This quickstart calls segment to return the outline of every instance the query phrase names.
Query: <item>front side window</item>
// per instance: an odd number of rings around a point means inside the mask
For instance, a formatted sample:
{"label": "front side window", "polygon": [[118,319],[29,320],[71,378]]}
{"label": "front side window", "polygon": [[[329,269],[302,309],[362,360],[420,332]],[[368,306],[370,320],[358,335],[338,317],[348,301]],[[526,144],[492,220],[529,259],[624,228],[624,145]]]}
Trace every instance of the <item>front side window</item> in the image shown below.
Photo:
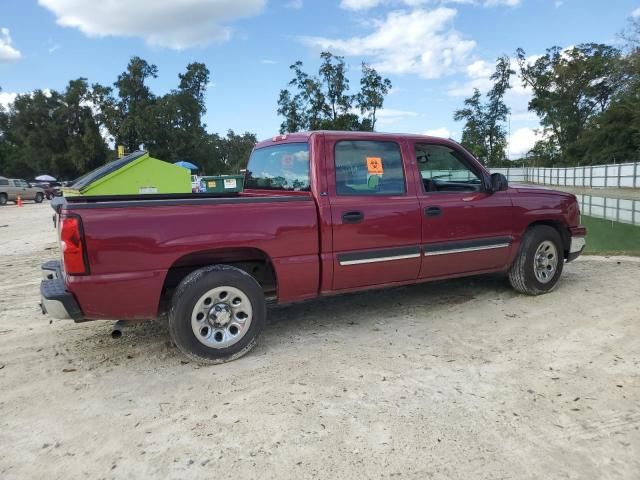
{"label": "front side window", "polygon": [[269,146],[254,150],[248,162],[245,180],[244,188],[296,191],[306,191],[310,190],[309,148],[307,143],[289,143]]}
{"label": "front side window", "polygon": [[416,144],[415,149],[416,158],[425,192],[432,192],[480,191],[482,183],[480,177],[468,166],[459,152],[445,145],[421,144]]}
{"label": "front side window", "polygon": [[339,195],[403,195],[406,191],[401,152],[398,144],[394,142],[377,141],[347,140],[336,142],[334,155],[335,159],[336,192]]}

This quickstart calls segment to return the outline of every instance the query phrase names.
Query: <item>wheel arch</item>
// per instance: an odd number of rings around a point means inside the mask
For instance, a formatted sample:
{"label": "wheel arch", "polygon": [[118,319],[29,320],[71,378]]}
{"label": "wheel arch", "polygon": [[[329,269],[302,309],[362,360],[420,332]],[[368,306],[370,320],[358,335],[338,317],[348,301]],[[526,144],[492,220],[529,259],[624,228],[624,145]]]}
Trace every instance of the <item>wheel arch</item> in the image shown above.
{"label": "wheel arch", "polygon": [[560,234],[563,244],[563,250],[564,256],[566,259],[570,251],[571,237],[570,232],[568,226],[563,222],[559,220],[549,219],[542,219],[540,220],[536,220],[530,223],[525,230],[524,234],[531,229],[541,225],[548,226],[553,228]]}
{"label": "wheel arch", "polygon": [[193,271],[209,265],[230,265],[240,269],[251,275],[262,287],[266,298],[277,297],[277,274],[270,256],[262,250],[251,247],[236,247],[228,248],[201,250],[184,255],[176,259],[168,269],[162,287],[158,311],[161,313],[167,310],[173,292],[183,279]]}

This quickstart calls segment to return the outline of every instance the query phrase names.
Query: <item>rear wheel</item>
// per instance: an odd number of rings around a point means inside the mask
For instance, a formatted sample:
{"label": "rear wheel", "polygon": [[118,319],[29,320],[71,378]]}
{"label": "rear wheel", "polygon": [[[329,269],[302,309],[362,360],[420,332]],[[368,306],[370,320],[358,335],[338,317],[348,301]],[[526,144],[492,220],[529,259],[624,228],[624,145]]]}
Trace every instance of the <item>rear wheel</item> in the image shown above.
{"label": "rear wheel", "polygon": [[539,225],[528,230],[525,234],[518,254],[509,272],[509,280],[515,290],[530,295],[538,295],[551,291],[556,285],[562,273],[564,262],[563,246],[561,237],[558,231],[552,227],[544,225]]}
{"label": "rear wheel", "polygon": [[0,193],[0,205],[6,205],[8,201],[8,198],[6,194],[4,193]]}
{"label": "rear wheel", "polygon": [[239,358],[248,352],[255,346],[257,337],[264,327],[266,316],[266,308],[262,287],[252,276],[237,268],[224,265],[215,265],[196,270],[184,278],[174,293],[169,316],[169,324],[171,337],[183,354],[196,361],[211,364],[227,362]]}
{"label": "rear wheel", "polygon": [[35,198],[36,199],[34,199],[36,203],[42,203],[43,199],[44,199],[44,195],[41,193],[36,193]]}

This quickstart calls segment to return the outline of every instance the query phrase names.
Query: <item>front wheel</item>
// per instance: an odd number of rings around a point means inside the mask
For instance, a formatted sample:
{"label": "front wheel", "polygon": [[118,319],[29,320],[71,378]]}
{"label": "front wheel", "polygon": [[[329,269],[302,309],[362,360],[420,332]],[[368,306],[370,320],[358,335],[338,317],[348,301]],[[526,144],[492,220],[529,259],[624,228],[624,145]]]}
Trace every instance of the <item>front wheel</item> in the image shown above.
{"label": "front wheel", "polygon": [[246,354],[255,346],[257,338],[264,326],[266,318],[266,307],[262,287],[251,275],[237,268],[225,265],[213,265],[196,270],[184,278],[174,293],[169,316],[169,326],[172,339],[183,354],[195,361],[212,364],[228,362],[236,359]]}
{"label": "front wheel", "polygon": [[44,198],[44,195],[41,193],[37,193],[34,200],[35,200],[36,203],[42,203]]}
{"label": "front wheel", "polygon": [[8,201],[8,198],[6,194],[4,193],[0,193],[0,205],[6,205]]}
{"label": "front wheel", "polygon": [[555,287],[562,273],[564,262],[563,244],[559,232],[551,226],[539,225],[528,230],[525,234],[518,254],[509,272],[509,279],[513,288],[519,292],[530,295],[537,295],[549,292]]}

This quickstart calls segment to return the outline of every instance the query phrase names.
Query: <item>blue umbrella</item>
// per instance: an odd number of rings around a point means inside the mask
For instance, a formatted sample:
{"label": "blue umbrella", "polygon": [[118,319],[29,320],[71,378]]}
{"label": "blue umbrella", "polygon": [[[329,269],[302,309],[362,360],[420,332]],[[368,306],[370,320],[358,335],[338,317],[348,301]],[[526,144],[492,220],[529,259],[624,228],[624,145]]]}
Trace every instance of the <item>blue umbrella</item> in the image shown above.
{"label": "blue umbrella", "polygon": [[191,170],[199,170],[199,167],[196,165],[192,163],[185,161],[179,161],[174,163],[175,165]]}

